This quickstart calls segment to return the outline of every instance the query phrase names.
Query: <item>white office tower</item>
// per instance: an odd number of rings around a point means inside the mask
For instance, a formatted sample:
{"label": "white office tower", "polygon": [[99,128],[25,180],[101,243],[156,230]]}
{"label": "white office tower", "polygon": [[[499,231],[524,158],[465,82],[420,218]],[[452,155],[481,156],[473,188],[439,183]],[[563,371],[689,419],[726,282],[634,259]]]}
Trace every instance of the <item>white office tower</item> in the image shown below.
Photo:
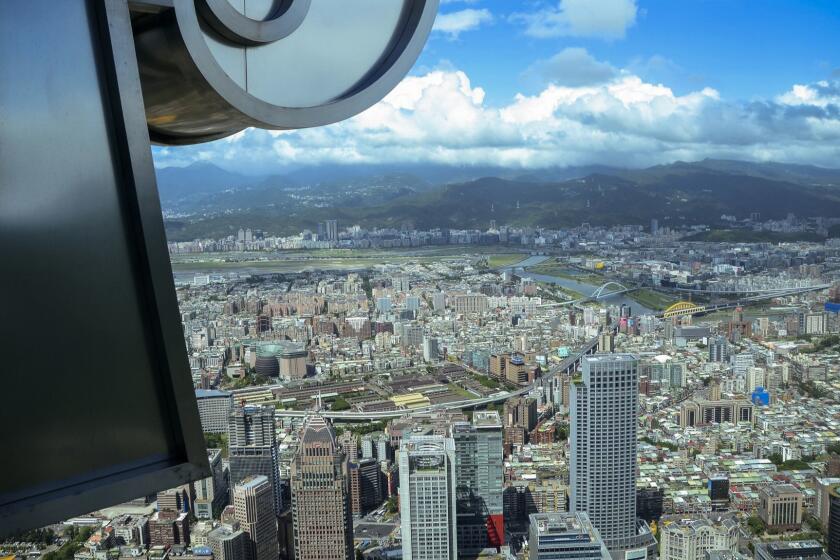
{"label": "white office tower", "polygon": [[453,439],[441,436],[419,436],[413,435],[402,439],[399,456],[401,533],[404,560],[457,560],[456,498],[455,487],[455,448]]}
{"label": "white office tower", "polygon": [[602,537],[613,558],[646,558],[646,546],[652,545],[653,538],[644,522],[637,522],[635,476],[637,452],[638,384],[638,360],[631,354],[612,354],[583,357],[581,377],[573,381],[570,390],[570,479],[571,491],[570,508],[572,512],[585,512]]}

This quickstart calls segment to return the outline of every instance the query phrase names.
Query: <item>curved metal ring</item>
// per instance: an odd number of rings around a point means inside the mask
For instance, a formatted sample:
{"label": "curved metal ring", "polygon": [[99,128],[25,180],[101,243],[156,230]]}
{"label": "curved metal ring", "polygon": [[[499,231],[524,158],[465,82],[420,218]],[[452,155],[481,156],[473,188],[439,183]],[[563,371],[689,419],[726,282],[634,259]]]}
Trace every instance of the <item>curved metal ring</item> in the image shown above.
{"label": "curved metal ring", "polygon": [[[343,120],[361,112],[380,100],[395,87],[408,72],[418,57],[432,28],[437,10],[439,0],[411,0],[405,8],[401,24],[387,50],[375,66],[344,94],[332,101],[312,107],[283,107],[256,98],[231,79],[218,63],[208,47],[199,23],[199,16],[195,6],[200,0],[173,0],[175,14],[182,39],[196,67],[213,92],[239,113],[235,127],[230,128],[226,134],[231,134],[249,126],[272,129],[292,129],[319,126]],[[205,141],[219,137],[216,131],[198,140],[194,137],[190,142]]]}
{"label": "curved metal ring", "polygon": [[247,46],[253,46],[273,42],[288,36],[298,28],[304,20],[309,10],[311,0],[283,0],[277,7],[265,20],[261,21],[252,19],[239,12],[226,0],[195,0],[196,9],[207,23],[218,33],[230,41]]}

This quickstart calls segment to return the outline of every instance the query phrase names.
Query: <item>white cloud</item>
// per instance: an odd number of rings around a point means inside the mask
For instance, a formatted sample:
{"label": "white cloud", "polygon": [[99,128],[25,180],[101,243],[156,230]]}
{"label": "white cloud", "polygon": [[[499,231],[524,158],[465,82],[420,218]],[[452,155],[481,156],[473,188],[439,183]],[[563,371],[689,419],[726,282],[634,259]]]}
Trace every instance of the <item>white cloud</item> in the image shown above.
{"label": "white cloud", "polygon": [[486,9],[478,9],[468,8],[458,11],[438,15],[433,26],[433,30],[447,34],[452,38],[457,38],[462,32],[474,30],[482,25],[492,21],[493,17],[490,11]]}
{"label": "white cloud", "polygon": [[668,86],[648,82],[626,71],[618,71],[608,80],[582,85],[549,84],[536,95],[518,95],[508,104],[498,107],[486,104],[484,89],[473,84],[463,71],[438,69],[421,76],[408,76],[384,100],[352,119],[326,127],[280,132],[250,129],[223,140],[194,147],[156,149],[157,165],[181,165],[198,160],[210,160],[232,169],[281,171],[282,167],[331,163],[432,163],[466,165],[495,165],[519,168],[534,168],[595,163],[636,166],[713,157],[774,160],[836,166],[840,158],[840,81],[796,86],[776,99],[743,103],[726,101],[710,87],[677,96]]}
{"label": "white cloud", "polygon": [[525,76],[534,76],[548,83],[572,86],[579,86],[603,83],[615,77],[618,71],[608,63],[596,60],[585,48],[573,47],[564,49],[548,59],[538,61],[531,65],[525,72]]}
{"label": "white cloud", "polygon": [[510,17],[513,21],[523,24],[527,35],[537,38],[549,38],[565,36],[582,37],[595,37],[607,39],[618,39],[624,37],[627,29],[635,23],[638,10],[636,0],[560,0],[555,4],[530,12],[515,13]]}

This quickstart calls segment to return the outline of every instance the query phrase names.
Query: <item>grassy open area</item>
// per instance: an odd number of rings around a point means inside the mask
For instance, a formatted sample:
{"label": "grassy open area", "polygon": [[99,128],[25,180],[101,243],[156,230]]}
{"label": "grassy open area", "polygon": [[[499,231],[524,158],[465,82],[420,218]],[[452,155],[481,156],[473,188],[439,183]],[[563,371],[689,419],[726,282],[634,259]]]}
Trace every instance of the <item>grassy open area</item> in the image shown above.
{"label": "grassy open area", "polygon": [[543,282],[538,282],[538,285],[546,291],[541,293],[544,299],[546,299],[557,302],[561,302],[578,299],[582,299],[586,296],[580,292],[555,284]]}
{"label": "grassy open area", "polygon": [[475,394],[471,393],[458,385],[453,383],[448,383],[447,385],[451,392],[460,396],[466,399],[473,399],[477,398]]}
{"label": "grassy open area", "polygon": [[589,283],[598,285],[606,281],[605,277],[594,273],[579,272],[565,264],[556,262],[551,262],[547,261],[527,268],[528,273],[529,272],[554,276],[584,283]]}
{"label": "grassy open area", "polygon": [[527,258],[527,255],[515,253],[511,253],[507,254],[496,254],[488,256],[488,266],[491,268],[499,268],[513,265]]}
{"label": "grassy open area", "polygon": [[673,297],[647,288],[637,290],[633,291],[628,294],[629,297],[648,308],[655,310],[663,310],[679,300]]}
{"label": "grassy open area", "polygon": [[330,270],[357,269],[368,268],[379,264],[428,263],[465,258],[472,256],[488,255],[491,267],[513,264],[524,259],[528,255],[512,253],[498,253],[499,248],[476,246],[446,246],[405,249],[344,249],[298,250],[267,252],[230,252],[179,254],[169,255],[173,271],[178,272],[198,272],[252,269],[256,272],[272,273],[297,272],[309,269]]}

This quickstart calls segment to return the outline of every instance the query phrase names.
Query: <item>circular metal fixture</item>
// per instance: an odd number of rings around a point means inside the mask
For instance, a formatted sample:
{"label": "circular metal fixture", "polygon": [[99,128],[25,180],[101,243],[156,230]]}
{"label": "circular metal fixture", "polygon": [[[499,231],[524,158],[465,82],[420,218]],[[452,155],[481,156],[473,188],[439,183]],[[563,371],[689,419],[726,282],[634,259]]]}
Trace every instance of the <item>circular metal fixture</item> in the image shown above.
{"label": "circular metal fixture", "polygon": [[283,38],[295,31],[303,21],[308,11],[311,0],[287,0],[283,2],[279,2],[266,19],[262,20],[252,19],[235,9],[231,3],[226,0],[197,0],[196,6],[204,20],[220,35],[236,43],[243,45],[256,45],[273,42]]}
{"label": "circular metal fixture", "polygon": [[174,9],[134,21],[134,35],[148,124],[152,141],[163,144],[191,144],[224,137],[250,126],[271,129],[293,129],[323,125],[346,119],[370,107],[394,88],[414,64],[431,30],[439,0],[173,0]]}

